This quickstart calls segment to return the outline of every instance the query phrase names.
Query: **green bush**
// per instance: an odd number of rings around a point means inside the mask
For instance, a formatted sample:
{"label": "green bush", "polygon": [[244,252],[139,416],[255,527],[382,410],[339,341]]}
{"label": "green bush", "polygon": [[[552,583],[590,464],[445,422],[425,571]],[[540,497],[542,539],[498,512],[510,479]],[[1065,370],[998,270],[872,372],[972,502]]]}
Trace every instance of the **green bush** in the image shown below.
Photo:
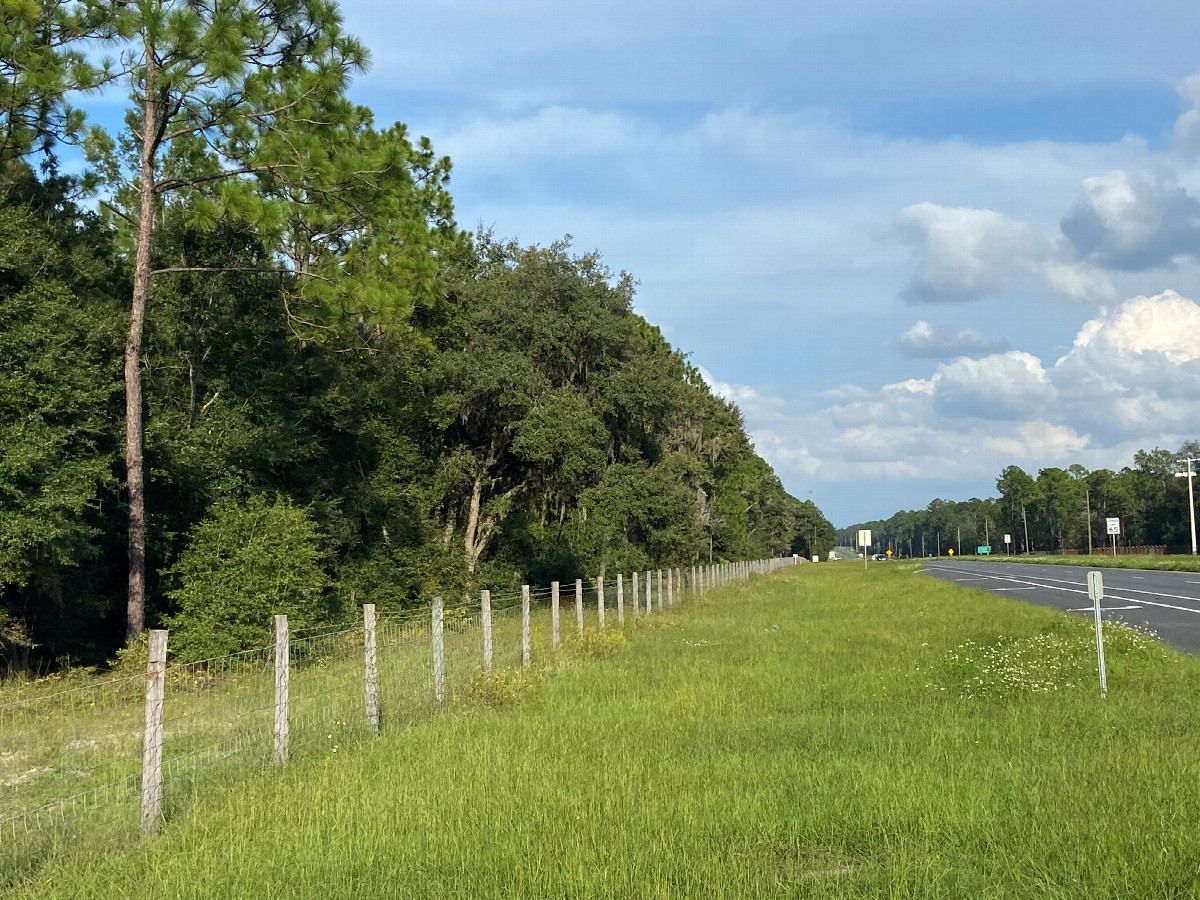
{"label": "green bush", "polygon": [[306,511],[283,499],[269,500],[259,495],[240,505],[229,501],[219,502],[195,529],[188,547],[168,573],[180,583],[169,595],[176,605],[176,613],[167,620],[172,651],[180,659],[201,659],[270,644],[274,614],[287,614],[293,632],[319,620],[328,579],[320,564],[318,529]]}

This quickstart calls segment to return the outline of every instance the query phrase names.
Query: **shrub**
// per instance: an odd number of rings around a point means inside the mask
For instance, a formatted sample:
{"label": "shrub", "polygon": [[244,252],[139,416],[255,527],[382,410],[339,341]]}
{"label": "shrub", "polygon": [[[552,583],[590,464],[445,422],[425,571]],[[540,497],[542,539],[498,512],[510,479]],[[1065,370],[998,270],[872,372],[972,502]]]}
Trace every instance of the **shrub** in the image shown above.
{"label": "shrub", "polygon": [[608,658],[627,645],[628,641],[625,635],[619,630],[608,630],[602,631],[589,628],[581,635],[571,641],[571,646],[582,656],[596,658]]}
{"label": "shrub", "polygon": [[319,537],[316,525],[306,511],[281,498],[272,501],[257,495],[241,505],[228,501],[219,502],[194,531],[189,546],[168,573],[180,583],[169,595],[176,603],[176,612],[166,623],[171,630],[171,647],[176,657],[187,660],[218,656],[271,643],[274,614],[288,614],[290,629],[294,632],[318,621],[328,580],[320,564]]}

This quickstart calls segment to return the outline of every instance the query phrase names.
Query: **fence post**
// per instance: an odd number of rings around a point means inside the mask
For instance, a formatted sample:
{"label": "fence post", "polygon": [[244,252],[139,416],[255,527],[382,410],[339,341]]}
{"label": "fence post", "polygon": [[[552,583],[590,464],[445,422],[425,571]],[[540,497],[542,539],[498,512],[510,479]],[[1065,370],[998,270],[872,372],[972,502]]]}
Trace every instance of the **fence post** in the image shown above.
{"label": "fence post", "polygon": [[274,737],[273,761],[277,766],[286,763],[289,752],[289,699],[290,677],[290,643],[288,619],[286,615],[276,615],[274,619],[275,633],[275,649],[274,658],[275,680]]}
{"label": "fence post", "polygon": [[604,585],[604,580],[602,576],[597,583],[598,615],[598,626],[600,630],[605,630],[605,608]]}
{"label": "fence post", "polygon": [[660,568],[657,572],[657,589],[658,611],[662,613],[664,605],[663,572]]}
{"label": "fence post", "polygon": [[521,633],[522,649],[522,661],[523,667],[529,667],[531,663],[531,634],[530,611],[530,585],[522,585],[522,629]]}
{"label": "fence post", "polygon": [[667,606],[675,606],[673,584],[674,570],[670,567],[667,571]]}
{"label": "fence post", "polygon": [[651,570],[645,571],[645,615],[650,616],[653,611],[652,582]]}
{"label": "fence post", "polygon": [[491,603],[489,590],[481,590],[481,628],[483,636],[483,656],[482,663],[483,671],[487,674],[491,674],[493,653]]}
{"label": "fence post", "polygon": [[575,604],[577,624],[577,633],[582,636],[584,629],[583,600],[582,579],[576,579],[575,584]]}
{"label": "fence post", "polygon": [[435,703],[439,706],[444,706],[446,702],[446,677],[444,643],[444,606],[442,597],[438,596],[433,598],[432,605],[432,624],[431,629],[434,693]]}
{"label": "fence post", "polygon": [[558,581],[553,581],[551,587],[552,642],[552,647],[557,648],[560,643],[560,585]]}
{"label": "fence post", "polygon": [[376,651],[376,610],[374,604],[363,604],[364,638],[365,688],[366,713],[368,726],[372,733],[378,734],[380,730],[380,713]]}
{"label": "fence post", "polygon": [[623,627],[624,618],[623,575],[619,573],[616,577],[617,607],[618,624]]}
{"label": "fence post", "polygon": [[152,835],[158,833],[161,823],[162,785],[163,708],[165,697],[165,674],[168,632],[164,630],[150,630],[148,637],[148,659],[146,673],[140,819],[142,835]]}
{"label": "fence post", "polygon": [[632,591],[634,602],[633,614],[636,619],[640,613],[640,599],[639,572],[632,572]]}

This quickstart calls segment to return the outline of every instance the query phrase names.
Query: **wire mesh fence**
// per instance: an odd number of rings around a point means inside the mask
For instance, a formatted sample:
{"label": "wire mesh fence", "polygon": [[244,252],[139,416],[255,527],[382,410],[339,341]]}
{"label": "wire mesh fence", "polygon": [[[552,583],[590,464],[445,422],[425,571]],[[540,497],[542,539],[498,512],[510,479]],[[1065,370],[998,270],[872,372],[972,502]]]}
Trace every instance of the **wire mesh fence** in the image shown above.
{"label": "wire mesh fence", "polygon": [[473,679],[551,659],[558,647],[592,629],[619,628],[721,585],[793,563],[792,558],[642,572],[526,587],[517,592],[484,593],[479,600],[448,607],[436,599],[432,608],[378,616],[369,605],[359,621],[289,635],[285,616],[276,617],[276,644],[212,659],[166,665],[166,632],[160,632],[164,656],[156,663],[153,650],[145,671],[0,704],[0,886],[5,882],[5,869],[45,854],[44,840],[67,840],[74,826],[113,825],[113,835],[139,827],[148,832],[218,775],[281,764],[300,754],[333,754],[379,731],[401,728],[424,719],[468,688]]}

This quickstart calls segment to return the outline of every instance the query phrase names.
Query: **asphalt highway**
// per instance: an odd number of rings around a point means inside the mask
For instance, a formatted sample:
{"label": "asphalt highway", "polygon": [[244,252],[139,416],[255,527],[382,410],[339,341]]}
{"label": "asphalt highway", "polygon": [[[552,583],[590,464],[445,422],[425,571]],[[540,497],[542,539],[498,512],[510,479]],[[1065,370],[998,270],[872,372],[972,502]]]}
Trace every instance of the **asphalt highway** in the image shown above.
{"label": "asphalt highway", "polygon": [[[1102,606],[1103,616],[1130,624],[1149,627],[1165,643],[1190,654],[1200,656],[1200,573],[1105,568],[1100,570],[1103,574],[1105,596]],[[1092,604],[1088,597],[1085,567],[992,562],[963,562],[944,560],[929,563],[927,571],[930,575],[967,586],[981,588],[1001,596],[1053,607],[1083,616],[1092,616]]]}

